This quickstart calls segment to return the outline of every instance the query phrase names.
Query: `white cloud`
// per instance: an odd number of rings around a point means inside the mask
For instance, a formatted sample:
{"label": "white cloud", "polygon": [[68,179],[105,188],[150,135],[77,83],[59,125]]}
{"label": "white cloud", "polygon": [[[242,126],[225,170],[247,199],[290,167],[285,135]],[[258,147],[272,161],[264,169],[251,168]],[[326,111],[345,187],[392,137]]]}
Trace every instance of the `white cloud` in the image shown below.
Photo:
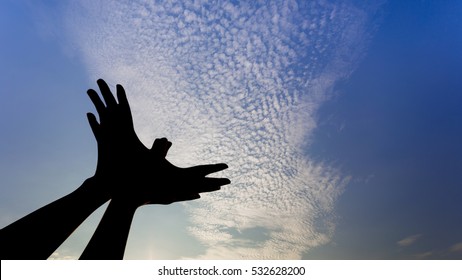
{"label": "white cloud", "polygon": [[427,251],[427,252],[420,253],[413,256],[417,259],[423,259],[428,258],[433,256],[435,254],[431,251]]}
{"label": "white cloud", "polygon": [[451,246],[450,251],[450,252],[455,253],[462,253],[462,242],[455,244]]}
{"label": "white cloud", "polygon": [[59,252],[55,252],[47,259],[52,260],[77,260],[78,258],[79,257],[69,254],[63,254]]}
{"label": "white cloud", "polygon": [[[320,1],[272,1],[265,5],[245,1],[241,4],[173,1],[162,5],[132,1],[91,1],[74,2],[66,15],[68,29],[93,79],[102,77],[113,84],[122,83],[128,92],[138,133],[148,147],[155,137],[167,136],[175,145],[168,159],[181,166],[215,162],[227,162],[230,167],[224,174],[234,182],[223,190],[203,197],[198,204],[187,206],[194,225],[188,230],[206,246],[206,252],[197,258],[299,258],[305,250],[329,242],[334,229],[334,204],[348,180],[335,169],[307,158],[303,150],[309,142],[316,124],[314,117],[317,109],[329,96],[335,82],[349,75],[362,54],[365,43],[367,13],[345,3],[336,5]],[[257,228],[266,233],[257,237],[236,237],[236,232],[245,232]]]}
{"label": "white cloud", "polygon": [[421,234],[417,234],[405,238],[397,242],[398,245],[402,247],[406,247],[411,245],[415,243],[422,235]]}

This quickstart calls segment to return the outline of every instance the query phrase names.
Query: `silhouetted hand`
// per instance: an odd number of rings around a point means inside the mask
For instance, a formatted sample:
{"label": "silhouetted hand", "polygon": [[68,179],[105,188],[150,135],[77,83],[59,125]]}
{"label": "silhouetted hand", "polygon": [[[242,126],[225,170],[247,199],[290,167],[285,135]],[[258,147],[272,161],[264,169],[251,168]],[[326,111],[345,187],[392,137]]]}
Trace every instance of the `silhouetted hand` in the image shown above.
{"label": "silhouetted hand", "polygon": [[180,168],[172,164],[165,158],[169,149],[173,145],[165,138],[161,139],[156,139],[150,151],[150,156],[146,159],[146,165],[140,167],[138,176],[145,178],[146,182],[151,182],[151,184],[142,183],[135,185],[114,197],[115,200],[120,196],[125,200],[130,199],[132,203],[139,206],[145,204],[168,204],[179,201],[183,201],[196,199],[200,197],[199,193],[217,191],[221,186],[231,183],[227,178],[210,178],[205,176],[228,168],[227,164],[222,164],[203,165],[186,168]]}
{"label": "silhouetted hand", "polygon": [[173,165],[165,159],[171,144],[166,138],[156,139],[151,149],[145,147],[135,134],[130,108],[123,87],[117,84],[117,101],[106,84],[101,78],[97,82],[105,103],[101,100],[96,91],[89,89],[88,94],[95,106],[99,116],[99,123],[93,114],[87,113],[89,122],[98,144],[98,160],[97,169],[94,176],[86,180],[81,186],[71,193],[31,213],[0,230],[0,259],[47,259],[75,229],[95,210],[110,199],[112,200],[101,222],[81,258],[94,259],[122,259],[132,219],[137,207],[149,203],[165,204],[200,198],[199,193],[218,190],[223,185],[231,183],[227,178],[206,178],[207,175],[227,168],[226,164],[209,165],[186,168],[180,168]]}
{"label": "silhouetted hand", "polygon": [[186,168],[179,168],[166,160],[166,156],[172,144],[165,138],[155,140],[151,149],[147,149],[140,141],[134,132],[132,117],[123,86],[117,85],[117,103],[106,83],[102,80],[97,81],[106,105],[101,100],[95,90],[89,90],[88,93],[100,116],[100,124],[93,114],[88,114],[89,121],[98,143],[98,164],[95,176],[96,180],[108,186],[103,191],[109,193],[112,199],[103,217],[90,241],[79,259],[122,259],[135,210],[140,206],[147,204],[169,204],[174,202],[198,199],[201,193],[219,190],[221,186],[231,183],[227,178],[208,178],[207,175],[228,168],[226,164],[205,165]]}
{"label": "silhouetted hand", "polygon": [[95,107],[99,116],[99,124],[96,118],[92,113],[87,113],[88,120],[98,145],[98,160],[97,167],[94,178],[103,183],[107,188],[104,190],[112,194],[114,185],[117,185],[129,172],[130,167],[139,156],[148,152],[148,150],[142,143],[137,136],[134,129],[132,116],[125,92],[121,85],[117,85],[117,102],[105,81],[100,78],[97,82],[105,103],[100,98],[95,90],[89,89],[87,92]]}
{"label": "silhouetted hand", "polygon": [[97,82],[105,102],[104,104],[96,92],[90,88],[87,93],[94,104],[98,113],[100,121],[98,122],[93,114],[87,113],[89,122],[98,144],[98,163],[96,172],[94,177],[106,185],[101,191],[108,192],[113,199],[122,200],[133,205],[140,206],[146,204],[167,204],[175,202],[196,199],[200,197],[199,193],[219,190],[221,186],[231,182],[225,178],[208,178],[207,175],[226,169],[228,165],[222,164],[196,166],[188,168],[178,168],[165,159],[168,151],[172,144],[165,138],[155,140],[151,149],[147,149],[138,138],[134,130],[132,115],[124,89],[121,85],[117,85],[117,101],[113,96],[107,84],[101,79]]}

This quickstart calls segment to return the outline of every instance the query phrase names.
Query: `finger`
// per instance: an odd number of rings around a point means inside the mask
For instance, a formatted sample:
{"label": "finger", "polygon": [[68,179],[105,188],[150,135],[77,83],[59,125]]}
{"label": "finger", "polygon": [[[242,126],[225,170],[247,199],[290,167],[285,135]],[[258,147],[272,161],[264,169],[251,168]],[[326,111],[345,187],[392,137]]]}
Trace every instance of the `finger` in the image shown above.
{"label": "finger", "polygon": [[231,183],[229,179],[225,178],[204,178],[201,182],[196,185],[192,191],[196,191],[200,193],[216,191],[221,189],[221,186],[226,185]]}
{"label": "finger", "polygon": [[124,89],[122,85],[118,84],[116,86],[117,97],[120,107],[126,112],[131,113],[127,97]]}
{"label": "finger", "polygon": [[162,147],[164,147],[168,141],[167,138],[156,138],[152,146],[151,150],[156,153],[161,150],[162,150]]}
{"label": "finger", "polygon": [[99,123],[98,123],[96,118],[94,114],[90,113],[87,113],[87,118],[88,120],[93,133],[96,139],[98,140],[99,134]]}
{"label": "finger", "polygon": [[218,172],[228,168],[228,165],[223,163],[218,164],[204,165],[196,166],[188,168],[188,171],[194,174],[194,175],[203,177],[208,175],[212,173]]}
{"label": "finger", "polygon": [[166,138],[160,138],[162,139],[157,139],[155,140],[151,149],[151,152],[157,157],[165,158],[167,154],[169,149],[172,145],[171,141],[170,143]]}
{"label": "finger", "polygon": [[102,79],[98,79],[97,82],[98,85],[100,89],[101,93],[108,108],[113,107],[117,105],[117,103],[109,87],[106,82]]}
{"label": "finger", "polygon": [[92,89],[89,89],[87,92],[88,95],[95,107],[97,111],[99,116],[100,116],[103,114],[105,107],[104,103],[102,101],[96,91]]}
{"label": "finger", "polygon": [[201,198],[200,197],[199,193],[192,193],[194,194],[189,194],[179,195],[175,196],[173,200],[176,202],[188,201],[193,200]]}
{"label": "finger", "polygon": [[188,201],[198,199],[200,198],[200,195],[197,193],[187,193],[189,194],[184,194],[174,195],[170,197],[166,197],[162,199],[157,201],[157,200],[150,201],[149,204],[157,204],[168,205],[172,203],[179,202]]}

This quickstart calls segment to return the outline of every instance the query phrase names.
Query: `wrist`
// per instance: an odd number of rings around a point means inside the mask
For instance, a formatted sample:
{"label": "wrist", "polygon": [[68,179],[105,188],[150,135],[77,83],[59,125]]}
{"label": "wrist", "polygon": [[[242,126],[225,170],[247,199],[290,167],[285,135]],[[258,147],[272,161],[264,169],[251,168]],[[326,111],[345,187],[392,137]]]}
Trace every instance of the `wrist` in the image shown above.
{"label": "wrist", "polygon": [[138,208],[146,204],[146,203],[129,195],[123,196],[117,195],[111,198],[111,203],[117,206],[118,208],[123,209],[127,211],[131,211],[135,212]]}
{"label": "wrist", "polygon": [[133,217],[136,211],[141,205],[138,204],[133,201],[120,198],[115,198],[111,199],[108,208],[110,212],[114,212],[118,213],[119,218],[124,217]]}
{"label": "wrist", "polygon": [[86,179],[82,185],[72,193],[73,195],[84,198],[87,200],[90,200],[101,205],[107,202],[111,198],[110,194],[106,189],[103,182],[99,180],[94,176]]}

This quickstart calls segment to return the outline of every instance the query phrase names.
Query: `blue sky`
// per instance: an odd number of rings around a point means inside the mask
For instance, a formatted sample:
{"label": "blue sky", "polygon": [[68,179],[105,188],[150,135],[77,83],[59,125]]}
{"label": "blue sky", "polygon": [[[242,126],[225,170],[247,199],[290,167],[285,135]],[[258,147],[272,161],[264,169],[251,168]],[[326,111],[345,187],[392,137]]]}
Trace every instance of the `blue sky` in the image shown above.
{"label": "blue sky", "polygon": [[[461,6],[452,1],[436,5],[430,2],[422,1],[414,4],[388,3],[385,7],[384,19],[369,49],[369,53],[353,75],[338,87],[338,94],[319,111],[320,127],[317,140],[309,150],[319,158],[328,158],[342,165],[342,169],[357,179],[352,181],[338,202],[337,212],[341,216],[335,242],[312,253],[314,258],[331,257],[348,258],[352,252],[363,258],[461,258],[458,242],[461,235],[461,206],[459,202],[462,194],[460,173],[462,149],[459,144],[462,139],[462,131],[460,106],[462,102],[460,71],[462,56],[460,49],[462,45],[461,22],[458,16]],[[407,238],[414,241],[397,243]]]}
{"label": "blue sky", "polygon": [[[168,159],[180,166],[225,161],[231,168],[222,174],[231,178],[233,184],[196,202],[167,206],[145,206],[136,213],[125,258],[138,259],[220,258],[345,259],[379,259],[462,258],[461,196],[462,139],[462,80],[459,72],[462,59],[462,23],[458,16],[462,10],[462,5],[456,1],[396,1],[361,4],[357,1],[274,1],[254,4],[221,1],[211,3],[207,1],[158,3],[91,1],[70,2],[50,1],[42,5],[31,1],[3,1],[0,10],[0,80],[2,84],[0,158],[0,224],[4,226],[43,205],[72,191],[93,174],[96,163],[96,145],[84,115],[93,108],[85,93],[101,76],[112,85],[123,83],[128,93],[138,134],[148,147],[156,137],[167,137],[174,143]],[[104,208],[100,209],[57,251],[53,258],[77,258],[89,239]]]}

